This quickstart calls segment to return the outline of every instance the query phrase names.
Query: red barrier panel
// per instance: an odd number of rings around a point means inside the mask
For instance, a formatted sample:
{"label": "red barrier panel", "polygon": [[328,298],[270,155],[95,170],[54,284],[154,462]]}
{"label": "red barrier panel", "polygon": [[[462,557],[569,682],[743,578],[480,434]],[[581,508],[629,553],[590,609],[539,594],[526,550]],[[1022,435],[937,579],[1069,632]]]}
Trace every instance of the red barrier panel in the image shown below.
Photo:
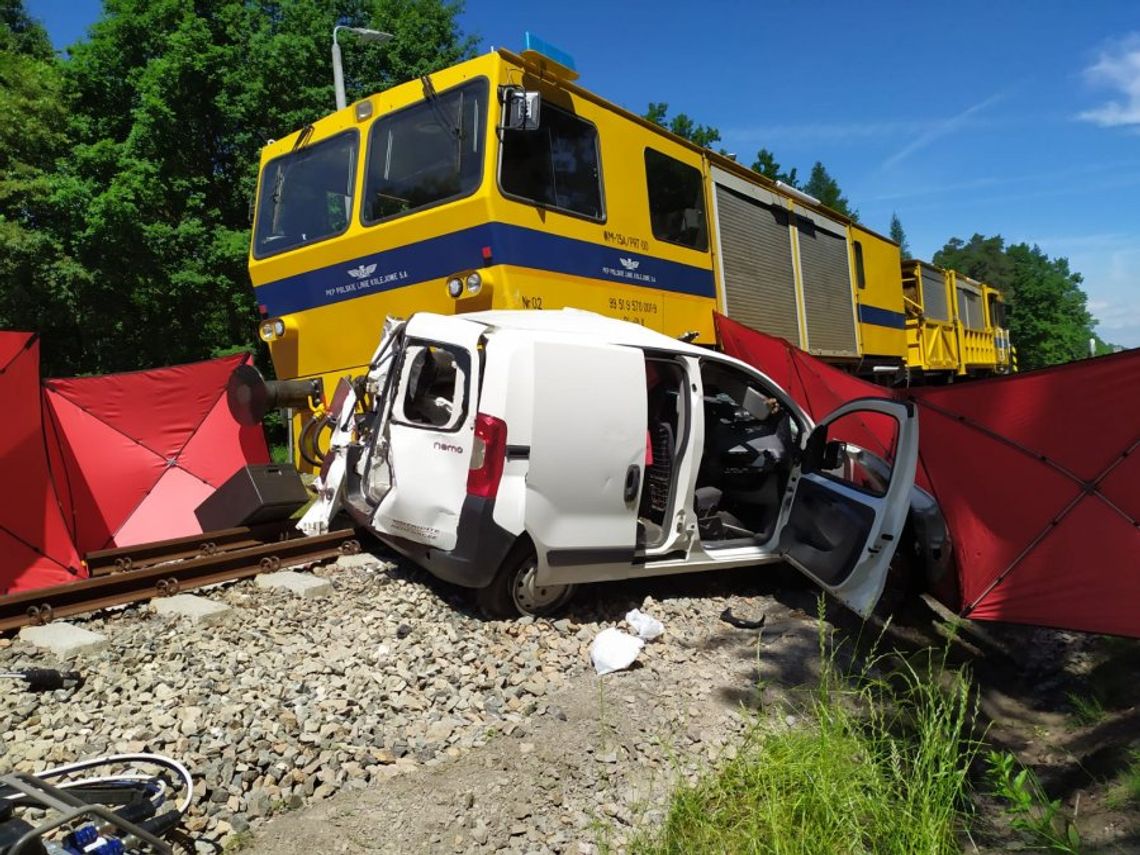
{"label": "red barrier panel", "polygon": [[269,462],[262,428],[241,426],[230,415],[225,398],[226,381],[237,366],[249,361],[249,355],[241,354],[211,361],[101,377],[48,380],[44,384],[48,413],[47,431],[55,481],[72,513],[70,519],[75,542],[80,553],[200,533],[193,509],[244,464]]}
{"label": "red barrier panel", "polygon": [[[867,395],[908,397],[919,405],[920,458],[919,483],[935,495],[950,527],[962,596],[961,613],[975,619],[1013,622],[1140,637],[1140,454],[1140,395],[1135,394],[1134,379],[1140,375],[1140,349],[1043,370],[949,386],[892,391],[844,374],[785,342],[717,316],[718,336],[726,352],[770,375],[817,420],[850,399]],[[880,439],[867,435],[864,445],[873,451]]]}
{"label": "red barrier panel", "polygon": [[0,502],[0,595],[34,589],[71,581],[85,575],[64,518],[64,513],[50,477],[42,424],[37,337],[30,333],[0,331],[0,396],[6,403],[4,419],[0,419],[0,469],[4,474],[3,498]]}

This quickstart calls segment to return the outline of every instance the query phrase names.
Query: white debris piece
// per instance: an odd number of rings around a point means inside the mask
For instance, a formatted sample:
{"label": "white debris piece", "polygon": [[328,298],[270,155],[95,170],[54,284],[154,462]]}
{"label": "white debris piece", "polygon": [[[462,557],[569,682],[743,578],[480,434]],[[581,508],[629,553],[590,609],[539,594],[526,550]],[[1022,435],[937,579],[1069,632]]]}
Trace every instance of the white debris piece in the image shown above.
{"label": "white debris piece", "polygon": [[632,627],[638,638],[647,641],[654,640],[664,632],[664,626],[662,622],[651,616],[642,612],[638,609],[632,609],[625,617],[626,622]]}
{"label": "white debris piece", "polygon": [[627,668],[633,663],[644,645],[644,641],[620,630],[611,627],[600,632],[591,644],[590,651],[591,660],[598,674],[603,675]]}

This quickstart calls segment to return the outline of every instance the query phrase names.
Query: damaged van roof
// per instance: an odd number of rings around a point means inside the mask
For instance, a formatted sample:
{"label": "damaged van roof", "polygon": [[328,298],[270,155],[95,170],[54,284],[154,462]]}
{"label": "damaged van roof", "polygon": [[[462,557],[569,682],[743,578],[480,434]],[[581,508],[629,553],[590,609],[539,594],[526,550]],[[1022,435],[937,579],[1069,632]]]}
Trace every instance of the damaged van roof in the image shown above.
{"label": "damaged van roof", "polygon": [[591,312],[570,308],[556,310],[526,311],[495,310],[465,314],[462,318],[497,329],[539,333],[572,334],[577,337],[586,337],[607,343],[690,353],[697,356],[706,355],[706,350],[644,327]]}

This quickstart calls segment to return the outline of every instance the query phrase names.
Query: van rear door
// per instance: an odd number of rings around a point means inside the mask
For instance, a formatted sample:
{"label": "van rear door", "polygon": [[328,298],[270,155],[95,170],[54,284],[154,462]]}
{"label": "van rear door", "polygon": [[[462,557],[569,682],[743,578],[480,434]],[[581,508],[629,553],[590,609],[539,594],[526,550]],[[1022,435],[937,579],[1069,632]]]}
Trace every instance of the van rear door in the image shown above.
{"label": "van rear door", "polygon": [[533,430],[527,478],[525,523],[537,549],[539,583],[551,584],[593,581],[628,576],[635,551],[638,509],[646,459],[646,381],[644,356],[641,349],[604,344],[550,341],[539,341],[534,344]]}
{"label": "van rear door", "polygon": [[461,318],[417,314],[408,321],[402,349],[378,434],[386,439],[387,478],[391,481],[372,518],[372,526],[380,533],[451,551],[456,545],[458,521],[465,497],[473,444],[480,371],[479,342],[485,327]]}

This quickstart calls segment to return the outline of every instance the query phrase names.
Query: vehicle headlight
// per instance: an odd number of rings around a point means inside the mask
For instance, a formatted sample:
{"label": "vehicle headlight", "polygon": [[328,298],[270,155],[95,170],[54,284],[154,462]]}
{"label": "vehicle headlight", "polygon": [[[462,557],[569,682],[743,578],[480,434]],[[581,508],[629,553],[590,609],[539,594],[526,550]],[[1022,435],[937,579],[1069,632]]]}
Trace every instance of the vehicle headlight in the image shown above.
{"label": "vehicle headlight", "polygon": [[264,320],[259,326],[258,333],[260,338],[266,342],[271,342],[284,337],[286,330],[284,321],[280,318]]}
{"label": "vehicle headlight", "polygon": [[474,294],[478,293],[482,285],[482,278],[478,272],[471,272],[466,278],[466,286],[469,293]]}
{"label": "vehicle headlight", "polygon": [[453,298],[458,298],[461,296],[463,289],[463,282],[457,277],[451,277],[447,283],[448,294]]}

